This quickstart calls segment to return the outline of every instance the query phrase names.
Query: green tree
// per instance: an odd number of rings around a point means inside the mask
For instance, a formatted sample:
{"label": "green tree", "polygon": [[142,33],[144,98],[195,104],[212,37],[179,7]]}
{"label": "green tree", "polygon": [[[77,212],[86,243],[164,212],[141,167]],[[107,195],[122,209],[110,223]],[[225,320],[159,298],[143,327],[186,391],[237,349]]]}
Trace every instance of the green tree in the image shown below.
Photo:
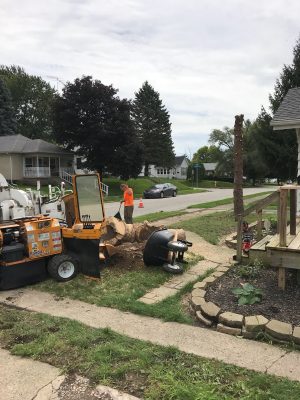
{"label": "green tree", "polygon": [[145,166],[145,176],[148,176],[148,169],[150,164],[155,164],[164,167],[169,168],[173,167],[175,158],[174,149],[171,133],[171,124],[169,120],[169,114],[162,102],[159,93],[155,91],[153,87],[146,81],[135,95],[133,103],[132,117],[134,122],[135,129],[139,138],[139,139],[144,146],[144,153],[143,162]]}
{"label": "green tree", "polygon": [[142,147],[135,133],[130,116],[131,105],[126,99],[120,100],[115,89],[111,86],[106,86],[98,80],[93,80],[91,76],[85,76],[80,79],[76,79],[73,83],[69,83],[64,87],[62,95],[56,97],[53,110],[54,129],[56,140],[70,150],[75,150],[87,159],[85,167],[102,173],[106,171],[120,175],[125,179],[137,176],[142,166]]}
{"label": "green tree", "polygon": [[11,93],[13,107],[14,107],[17,126],[16,127],[16,133],[21,134],[30,138],[42,138],[48,140],[52,140],[52,105],[55,93],[55,90],[47,83],[41,77],[27,74],[24,69],[18,66],[6,66],[2,65],[0,68],[0,76],[6,83]]}
{"label": "green tree", "polygon": [[14,112],[12,105],[10,93],[4,81],[0,78],[0,136],[12,135],[15,134],[16,125],[15,121]]}
{"label": "green tree", "polygon": [[213,146],[204,146],[198,149],[196,153],[194,153],[192,160],[192,162],[196,163],[201,162],[203,163],[218,162],[221,157],[222,153],[222,151],[217,146],[211,145]]}
{"label": "green tree", "polygon": [[271,109],[273,113],[275,113],[289,89],[295,87],[300,87],[300,36],[293,50],[293,61],[291,65],[284,65],[283,69],[279,77],[276,82],[273,95],[269,95],[270,105]]}
{"label": "green tree", "polygon": [[233,176],[233,152],[234,142],[233,129],[228,127],[224,127],[223,130],[216,129],[212,131],[209,137],[209,143],[217,147],[220,150],[218,164],[216,170],[216,174],[220,176]]}
{"label": "green tree", "polygon": [[247,133],[247,143],[249,147],[246,155],[247,159],[246,164],[246,173],[250,178],[255,179],[262,177],[277,178],[279,183],[280,180],[292,179],[296,178],[297,156],[297,142],[295,132],[287,131],[274,131],[270,125],[272,117],[262,106],[261,112],[250,127]]}

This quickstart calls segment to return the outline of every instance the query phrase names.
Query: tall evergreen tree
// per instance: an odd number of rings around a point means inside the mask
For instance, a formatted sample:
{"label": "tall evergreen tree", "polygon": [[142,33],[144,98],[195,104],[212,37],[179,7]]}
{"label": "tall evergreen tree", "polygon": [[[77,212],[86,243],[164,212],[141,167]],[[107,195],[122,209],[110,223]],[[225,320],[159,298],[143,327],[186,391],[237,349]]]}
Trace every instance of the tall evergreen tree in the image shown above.
{"label": "tall evergreen tree", "polygon": [[55,91],[50,85],[40,77],[28,74],[20,66],[6,66],[2,65],[0,68],[0,76],[5,82],[10,91],[16,119],[16,132],[30,138],[42,138],[46,140],[52,140],[52,104],[54,99]]}
{"label": "tall evergreen tree", "polygon": [[130,116],[130,103],[126,99],[120,100],[117,96],[117,90],[111,86],[107,86],[89,76],[79,79],[75,79],[74,83],[68,83],[63,90],[62,96],[58,96],[54,104],[54,129],[57,141],[65,145],[67,149],[76,150],[78,154],[86,158],[86,167],[93,170],[97,170],[101,173],[107,171],[120,175],[125,179],[137,176],[141,170],[142,164],[142,148],[136,135]]}
{"label": "tall evergreen tree", "polygon": [[11,97],[10,93],[4,81],[5,80],[0,79],[0,136],[12,135],[15,134],[16,126],[13,105],[12,107]]}
{"label": "tall evergreen tree", "polygon": [[166,108],[162,103],[159,93],[155,91],[153,87],[146,81],[142,86],[140,90],[135,94],[135,98],[133,102],[133,108],[132,115],[136,131],[139,138],[144,147],[144,155],[143,160],[145,167],[145,176],[148,176],[148,169],[150,164],[155,164],[160,166],[169,168],[173,166],[175,159],[174,148],[171,133],[171,124],[169,120],[169,114]]}
{"label": "tall evergreen tree", "polygon": [[293,61],[291,65],[284,65],[283,70],[276,82],[274,89],[274,94],[269,96],[271,108],[272,112],[275,113],[289,89],[295,87],[300,87],[300,36],[293,50]]}

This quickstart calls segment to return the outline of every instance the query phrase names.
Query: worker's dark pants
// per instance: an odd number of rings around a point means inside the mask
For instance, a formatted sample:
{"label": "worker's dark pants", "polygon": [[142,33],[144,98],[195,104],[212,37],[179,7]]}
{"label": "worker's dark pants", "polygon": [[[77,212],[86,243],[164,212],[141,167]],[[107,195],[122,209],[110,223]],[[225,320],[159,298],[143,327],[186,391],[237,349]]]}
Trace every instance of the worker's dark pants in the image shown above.
{"label": "worker's dark pants", "polygon": [[134,206],[125,206],[124,209],[124,217],[126,224],[133,224],[133,220],[132,218]]}

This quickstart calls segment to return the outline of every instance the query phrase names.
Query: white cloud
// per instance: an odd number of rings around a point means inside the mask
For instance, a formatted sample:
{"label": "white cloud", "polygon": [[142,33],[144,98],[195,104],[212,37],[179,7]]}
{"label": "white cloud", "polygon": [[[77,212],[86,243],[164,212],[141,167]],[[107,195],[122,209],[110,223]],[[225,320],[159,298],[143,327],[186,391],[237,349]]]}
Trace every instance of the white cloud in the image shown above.
{"label": "white cloud", "polygon": [[28,72],[42,75],[46,80],[48,76],[55,76],[64,81],[71,80],[84,74],[91,75],[106,84],[112,84],[120,90],[120,96],[132,98],[143,82],[147,79],[161,95],[162,100],[170,112],[175,146],[178,154],[194,150],[205,144],[212,129],[233,124],[236,113],[244,113],[246,118],[255,118],[262,104],[268,107],[268,95],[272,90],[283,65],[291,62],[293,47],[299,34],[300,3],[296,0],[279,0],[254,2],[249,0],[188,0],[111,0],[107,2],[96,0],[52,0],[41,2],[36,0],[16,1],[1,0],[0,14],[1,63],[22,65]]}

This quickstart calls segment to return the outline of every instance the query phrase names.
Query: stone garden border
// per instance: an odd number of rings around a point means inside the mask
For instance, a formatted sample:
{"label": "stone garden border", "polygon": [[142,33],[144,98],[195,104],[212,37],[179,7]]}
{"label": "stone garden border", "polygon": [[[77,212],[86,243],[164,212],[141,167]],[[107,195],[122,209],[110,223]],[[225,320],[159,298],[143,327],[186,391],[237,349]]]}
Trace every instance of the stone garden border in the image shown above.
{"label": "stone garden border", "polygon": [[222,312],[221,308],[215,304],[205,300],[207,287],[224,275],[232,266],[224,265],[220,265],[213,273],[202,281],[194,284],[190,299],[190,304],[192,309],[196,315],[197,319],[203,324],[208,327],[216,326],[216,331],[237,336],[242,336],[248,339],[255,339],[261,334],[276,342],[283,343],[294,343],[300,346],[300,325],[293,328],[292,324],[287,323],[276,320],[269,320],[262,315],[244,316],[244,315],[231,312]]}

